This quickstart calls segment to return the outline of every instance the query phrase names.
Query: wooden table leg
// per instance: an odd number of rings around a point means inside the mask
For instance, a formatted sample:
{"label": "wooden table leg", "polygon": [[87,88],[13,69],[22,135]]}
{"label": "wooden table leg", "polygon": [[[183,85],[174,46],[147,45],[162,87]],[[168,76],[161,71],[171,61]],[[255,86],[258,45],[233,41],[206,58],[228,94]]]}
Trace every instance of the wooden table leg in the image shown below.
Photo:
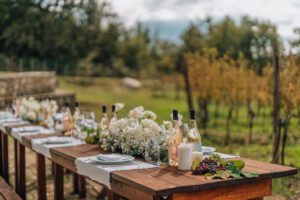
{"label": "wooden table leg", "polygon": [[54,199],[57,200],[63,200],[64,198],[64,193],[63,189],[64,191],[63,184],[63,167],[58,164],[54,163]]}
{"label": "wooden table leg", "polygon": [[79,197],[81,198],[85,198],[86,196],[86,184],[85,177],[84,177],[80,175],[78,175],[78,187]]}
{"label": "wooden table leg", "polygon": [[18,143],[18,160],[17,158],[18,166],[18,182],[19,186],[17,187],[18,189],[18,193],[23,200],[27,199],[26,198],[26,173],[25,166],[26,168],[25,159],[25,149],[24,145],[22,145],[19,141]]}
{"label": "wooden table leg", "polygon": [[18,189],[19,185],[18,180],[18,170],[19,172],[18,167],[18,142],[15,138],[14,140],[14,154],[15,170],[15,189],[16,193],[19,193]]}
{"label": "wooden table leg", "polygon": [[41,200],[45,200],[47,199],[46,192],[46,178],[45,161],[45,157],[41,154],[38,153],[36,154],[37,158],[37,179],[38,195],[38,199]]}
{"label": "wooden table leg", "polygon": [[120,200],[121,196],[116,193],[115,193],[110,190],[109,192],[108,190],[108,200]]}
{"label": "wooden table leg", "polygon": [[74,194],[78,194],[79,189],[78,186],[78,177],[77,173],[73,173],[73,192]]}
{"label": "wooden table leg", "polygon": [[1,151],[2,155],[2,175],[6,182],[9,184],[9,168],[8,151],[8,137],[7,135],[2,133],[1,135],[2,139],[2,147]]}
{"label": "wooden table leg", "polygon": [[0,176],[2,176],[2,133],[0,130],[0,147],[1,151],[0,156]]}

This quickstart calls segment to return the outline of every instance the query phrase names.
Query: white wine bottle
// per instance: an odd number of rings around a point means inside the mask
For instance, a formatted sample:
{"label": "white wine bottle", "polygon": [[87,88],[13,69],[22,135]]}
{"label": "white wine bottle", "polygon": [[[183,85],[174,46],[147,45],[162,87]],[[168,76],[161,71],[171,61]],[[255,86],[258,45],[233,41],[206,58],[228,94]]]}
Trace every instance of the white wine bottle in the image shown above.
{"label": "white wine bottle", "polygon": [[80,120],[81,120],[81,116],[79,107],[79,103],[77,102],[75,102],[75,111],[73,115],[73,119],[75,124]]}
{"label": "white wine bottle", "polygon": [[108,129],[109,125],[109,120],[107,114],[106,106],[102,106],[103,117],[102,118],[99,125],[100,131],[104,131]]}
{"label": "white wine bottle", "polygon": [[192,151],[202,152],[202,141],[200,133],[197,127],[196,118],[196,112],[193,108],[191,111],[190,109],[190,128],[187,134],[187,143],[191,143],[193,147]]}
{"label": "white wine bottle", "polygon": [[117,119],[116,106],[114,105],[112,105],[112,112],[113,116],[110,121],[110,124],[115,123],[113,122],[117,121]]}
{"label": "white wine bottle", "polygon": [[178,115],[178,111],[177,110],[173,110],[173,121],[171,130],[170,137],[168,141],[168,151],[169,165],[174,166],[178,166],[178,147],[183,141],[183,137],[181,131],[179,127]]}
{"label": "white wine bottle", "polygon": [[[64,126],[64,130],[67,132],[71,131],[73,128],[73,119],[70,109],[68,101],[66,104],[65,102],[65,107],[64,118],[63,122]],[[67,135],[70,133],[64,133]]]}

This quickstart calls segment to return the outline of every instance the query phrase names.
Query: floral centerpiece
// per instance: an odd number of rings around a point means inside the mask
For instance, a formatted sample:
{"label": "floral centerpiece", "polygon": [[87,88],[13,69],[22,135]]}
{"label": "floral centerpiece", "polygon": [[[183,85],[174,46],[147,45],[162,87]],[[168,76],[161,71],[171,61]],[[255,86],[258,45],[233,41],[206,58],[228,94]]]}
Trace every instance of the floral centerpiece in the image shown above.
{"label": "floral centerpiece", "polygon": [[22,99],[20,103],[20,116],[24,119],[34,123],[38,123],[46,119],[48,115],[52,115],[57,111],[58,107],[56,101],[52,100],[47,100],[39,102],[32,97],[27,98],[29,99]]}
{"label": "floral centerpiece", "polygon": [[160,150],[162,153],[162,157],[166,157],[167,153],[168,146],[166,142],[170,132],[171,126],[171,121],[164,121],[162,125],[160,125],[155,121],[157,116],[154,112],[145,109],[141,106],[135,108],[129,112],[127,117],[119,119],[110,125],[107,132],[102,132],[100,135],[100,140],[101,146],[104,150],[119,151],[125,154],[136,156],[144,156],[147,140],[154,138],[158,141],[160,146]]}

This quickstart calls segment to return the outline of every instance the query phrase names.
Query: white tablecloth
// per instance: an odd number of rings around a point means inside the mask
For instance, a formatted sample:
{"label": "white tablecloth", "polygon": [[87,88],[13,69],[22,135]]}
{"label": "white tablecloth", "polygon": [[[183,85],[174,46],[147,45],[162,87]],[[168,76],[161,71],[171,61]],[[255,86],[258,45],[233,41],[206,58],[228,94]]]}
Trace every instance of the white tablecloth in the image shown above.
{"label": "white tablecloth", "polygon": [[95,163],[95,161],[91,160],[96,158],[96,156],[93,156],[89,157],[85,157],[77,158],[75,161],[76,166],[78,174],[86,176],[93,180],[103,184],[107,186],[110,190],[110,186],[111,172],[115,171],[128,170],[145,169],[152,168],[156,168],[157,166],[143,162],[137,161],[133,161],[129,163],[118,165],[102,165]]}
{"label": "white tablecloth", "polygon": [[[56,147],[61,147],[76,146],[81,145],[86,143],[82,141],[74,138],[71,139],[73,140],[69,143],[59,144],[46,144],[47,140],[47,138],[41,138],[39,139],[33,139],[32,142],[32,149],[37,152],[43,155],[48,158],[51,158],[50,149]],[[47,137],[50,138],[59,138],[56,136],[52,136],[54,137]]]}
{"label": "white tablecloth", "polygon": [[25,136],[33,135],[44,134],[52,134],[56,133],[56,130],[54,129],[49,129],[39,126],[27,126],[23,127],[13,128],[11,133],[14,138],[18,140],[18,141],[22,143],[22,137]]}

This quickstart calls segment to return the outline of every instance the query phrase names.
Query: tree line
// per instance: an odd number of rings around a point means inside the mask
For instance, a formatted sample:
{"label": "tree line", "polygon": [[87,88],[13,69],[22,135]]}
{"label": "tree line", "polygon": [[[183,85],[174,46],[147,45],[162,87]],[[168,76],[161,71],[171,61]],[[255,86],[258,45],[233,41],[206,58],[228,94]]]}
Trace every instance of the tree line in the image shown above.
{"label": "tree line", "polygon": [[[214,20],[209,17],[190,24],[182,34],[180,44],[160,39],[156,36],[151,35],[148,28],[139,23],[134,27],[128,28],[122,24],[110,4],[104,1],[100,2],[96,0],[55,0],[51,1],[45,0],[1,0],[0,5],[0,70],[22,71],[33,70],[54,70],[59,74],[98,76],[132,76],[137,77],[162,73],[166,74],[182,72],[183,54],[189,52],[203,54],[202,49],[209,48],[217,48],[219,58],[225,55],[237,60],[241,52],[247,63],[247,67],[253,69],[256,73],[261,75],[265,66],[272,61],[272,53],[270,49],[274,43],[280,39],[275,26],[268,22],[244,16],[239,23],[227,16],[220,20]],[[290,41],[294,48],[298,48],[300,40]],[[294,32],[300,36],[299,28]]]}

